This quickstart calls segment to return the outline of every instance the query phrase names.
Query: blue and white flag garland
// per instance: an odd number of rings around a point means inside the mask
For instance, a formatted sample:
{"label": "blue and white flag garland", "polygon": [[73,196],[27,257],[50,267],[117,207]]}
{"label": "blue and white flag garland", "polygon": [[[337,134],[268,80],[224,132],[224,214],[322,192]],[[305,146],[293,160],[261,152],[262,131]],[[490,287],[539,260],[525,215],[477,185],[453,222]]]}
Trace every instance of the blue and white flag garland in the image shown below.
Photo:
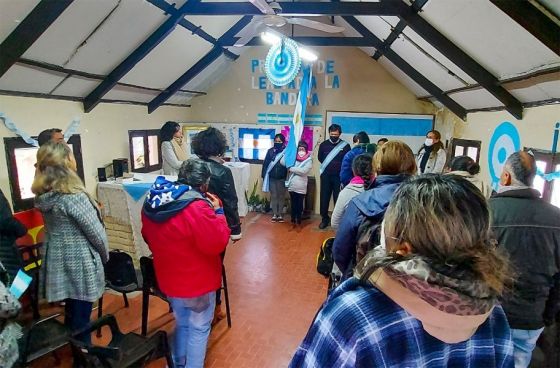
{"label": "blue and white flag garland", "polygon": [[[4,120],[5,127],[15,134],[21,137],[26,143],[36,147],[39,147],[38,141],[22,130],[9,118],[8,118],[4,112],[0,112],[0,119]],[[72,121],[69,125],[64,132],[64,138],[67,143],[72,135],[76,134],[80,125],[80,119],[76,117]]]}

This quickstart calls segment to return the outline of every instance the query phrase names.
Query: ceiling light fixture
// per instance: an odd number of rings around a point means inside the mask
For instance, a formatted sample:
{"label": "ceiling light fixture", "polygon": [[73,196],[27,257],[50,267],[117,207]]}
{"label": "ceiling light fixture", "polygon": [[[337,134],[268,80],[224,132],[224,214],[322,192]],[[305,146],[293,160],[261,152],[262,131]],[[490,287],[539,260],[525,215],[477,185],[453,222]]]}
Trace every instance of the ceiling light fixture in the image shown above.
{"label": "ceiling light fixture", "polygon": [[309,50],[300,46],[298,48],[298,53],[301,59],[310,62],[315,62],[318,58],[318,56],[316,54]]}
{"label": "ceiling light fixture", "polygon": [[[282,42],[282,36],[274,32],[267,31],[261,33],[261,37],[262,41],[272,45],[276,45]],[[309,49],[305,48],[298,44],[297,46],[298,52],[299,57],[303,60],[309,62],[315,62],[319,57]]]}
{"label": "ceiling light fixture", "polygon": [[261,39],[265,42],[272,45],[275,45],[281,42],[282,40],[282,38],[276,34],[271,32],[264,32],[262,33],[261,34]]}

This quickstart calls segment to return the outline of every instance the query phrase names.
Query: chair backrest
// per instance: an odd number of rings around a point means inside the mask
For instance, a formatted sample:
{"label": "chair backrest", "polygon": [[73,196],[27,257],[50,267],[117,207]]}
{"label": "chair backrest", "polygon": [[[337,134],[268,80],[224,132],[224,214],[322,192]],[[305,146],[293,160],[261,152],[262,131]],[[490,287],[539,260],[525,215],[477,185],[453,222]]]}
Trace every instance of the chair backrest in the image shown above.
{"label": "chair backrest", "polygon": [[107,283],[109,287],[121,288],[130,287],[138,287],[138,281],[132,257],[128,254],[119,250],[113,250],[109,252],[109,259],[105,266],[105,274]]}
{"label": "chair backrest", "polygon": [[148,291],[152,294],[162,298],[166,299],[165,295],[160,289],[158,285],[154,267],[153,258],[149,257],[140,257],[140,265],[142,276],[143,281],[143,286],[144,290]]}

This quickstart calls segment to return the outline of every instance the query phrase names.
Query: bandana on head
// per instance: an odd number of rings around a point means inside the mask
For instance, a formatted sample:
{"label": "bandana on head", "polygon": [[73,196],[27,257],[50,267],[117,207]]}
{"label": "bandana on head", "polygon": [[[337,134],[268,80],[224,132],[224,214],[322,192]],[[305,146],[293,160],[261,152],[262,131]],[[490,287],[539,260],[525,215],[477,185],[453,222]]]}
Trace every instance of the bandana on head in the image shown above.
{"label": "bandana on head", "polygon": [[184,193],[188,192],[192,188],[187,185],[182,184],[169,181],[163,176],[158,176],[155,181],[150,190],[146,198],[146,203],[153,209],[166,204],[174,201],[180,198]]}

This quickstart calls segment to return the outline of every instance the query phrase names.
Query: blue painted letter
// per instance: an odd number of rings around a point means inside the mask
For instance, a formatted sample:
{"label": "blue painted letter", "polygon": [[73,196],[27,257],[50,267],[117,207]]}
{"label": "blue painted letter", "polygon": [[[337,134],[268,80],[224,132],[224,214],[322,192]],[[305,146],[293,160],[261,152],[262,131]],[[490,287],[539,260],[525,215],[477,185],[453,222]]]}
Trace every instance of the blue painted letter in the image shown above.
{"label": "blue painted letter", "polygon": [[326,63],[326,71],[325,69],[326,74],[330,74],[334,73],[334,60],[327,60]]}
{"label": "blue painted letter", "polygon": [[266,78],[265,76],[261,76],[260,78],[259,76],[259,89],[266,89]]}
{"label": "blue painted letter", "polygon": [[255,59],[251,60],[251,65],[252,73],[254,73],[256,68],[257,68],[259,64],[259,60]]}
{"label": "blue painted letter", "polygon": [[333,89],[337,89],[340,88],[339,76],[338,75],[334,75],[333,80],[332,87]]}

